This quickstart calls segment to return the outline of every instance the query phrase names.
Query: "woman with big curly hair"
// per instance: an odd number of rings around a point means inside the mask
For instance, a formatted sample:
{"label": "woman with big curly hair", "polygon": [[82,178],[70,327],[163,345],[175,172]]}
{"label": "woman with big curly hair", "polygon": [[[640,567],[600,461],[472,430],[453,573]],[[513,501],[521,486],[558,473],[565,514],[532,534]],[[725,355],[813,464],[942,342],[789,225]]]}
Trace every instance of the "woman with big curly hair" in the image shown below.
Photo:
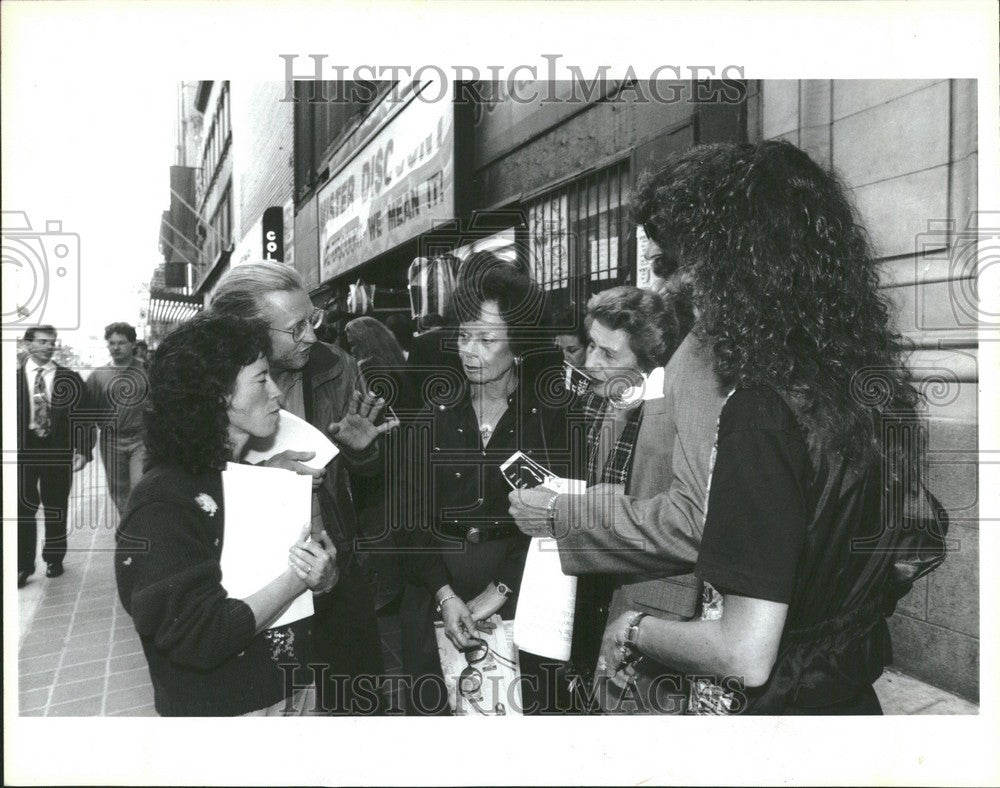
{"label": "woman with big curly hair", "polygon": [[902,341],[892,328],[870,245],[838,179],[786,142],[694,148],[639,185],[634,205],[635,217],[658,247],[657,272],[671,287],[681,283],[695,306],[694,332],[711,353],[717,378],[729,393],[718,423],[701,545],[693,570],[707,587],[700,621],[670,621],[627,610],[607,630],[598,667],[618,686],[625,685],[642,657],[715,681],[699,680],[692,689],[690,710],[776,714],[876,714],[882,711],[872,685],[892,656],[886,618],[916,579],[940,563],[945,523],[935,500],[922,488],[918,398],[904,364]]}
{"label": "woman with big curly hair", "polygon": [[310,709],[308,690],[287,693],[285,669],[308,670],[311,618],[280,627],[271,626],[295,598],[310,588],[316,593],[328,592],[337,582],[335,550],[324,533],[319,542],[311,541],[306,523],[297,542],[290,546],[287,570],[244,599],[231,599],[223,586],[220,566],[226,523],[221,473],[227,463],[239,461],[251,437],[267,438],[277,429],[280,391],[268,375],[269,335],[265,323],[206,313],[182,325],[162,341],[150,372],[149,406],[145,414],[147,472],[131,494],[118,534],[115,567],[119,595],[139,634],[148,663],[157,713],[164,716],[297,715]]}

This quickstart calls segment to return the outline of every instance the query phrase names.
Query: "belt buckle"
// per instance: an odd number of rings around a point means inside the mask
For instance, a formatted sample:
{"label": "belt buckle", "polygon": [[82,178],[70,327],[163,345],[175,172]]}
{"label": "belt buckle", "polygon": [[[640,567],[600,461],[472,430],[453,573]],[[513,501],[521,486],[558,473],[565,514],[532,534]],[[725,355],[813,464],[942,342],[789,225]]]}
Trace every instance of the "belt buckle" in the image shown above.
{"label": "belt buckle", "polygon": [[466,534],[467,541],[472,544],[479,544],[483,539],[483,531],[478,527],[470,527]]}

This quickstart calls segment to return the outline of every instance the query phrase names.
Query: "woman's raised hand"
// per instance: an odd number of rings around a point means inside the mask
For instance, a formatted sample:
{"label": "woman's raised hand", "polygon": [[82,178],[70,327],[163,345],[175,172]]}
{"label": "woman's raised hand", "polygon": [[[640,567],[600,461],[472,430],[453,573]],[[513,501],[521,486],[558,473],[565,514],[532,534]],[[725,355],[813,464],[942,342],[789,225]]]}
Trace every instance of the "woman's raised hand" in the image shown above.
{"label": "woman's raised hand", "polygon": [[321,532],[316,540],[310,536],[311,525],[306,523],[297,542],[289,550],[289,565],[303,583],[315,593],[326,593],[333,589],[339,579],[339,572],[336,561],[336,549],[325,532]]}

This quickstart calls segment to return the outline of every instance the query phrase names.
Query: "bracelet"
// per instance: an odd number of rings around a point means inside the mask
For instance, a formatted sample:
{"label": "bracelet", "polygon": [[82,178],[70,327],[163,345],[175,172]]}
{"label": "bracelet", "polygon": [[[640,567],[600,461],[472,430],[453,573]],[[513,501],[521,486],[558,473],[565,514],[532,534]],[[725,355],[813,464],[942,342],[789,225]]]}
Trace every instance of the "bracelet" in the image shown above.
{"label": "bracelet", "polygon": [[556,508],[559,496],[557,492],[550,499],[547,505],[547,515],[549,534],[552,538],[556,538],[555,528],[556,522]]}
{"label": "bracelet", "polygon": [[627,623],[624,645],[633,658],[639,656],[639,651],[637,643],[640,623],[648,614],[641,612],[634,612]]}
{"label": "bracelet", "polygon": [[453,593],[447,596],[440,600],[437,604],[436,609],[438,613],[442,613],[443,604],[449,600],[459,598],[458,595]]}

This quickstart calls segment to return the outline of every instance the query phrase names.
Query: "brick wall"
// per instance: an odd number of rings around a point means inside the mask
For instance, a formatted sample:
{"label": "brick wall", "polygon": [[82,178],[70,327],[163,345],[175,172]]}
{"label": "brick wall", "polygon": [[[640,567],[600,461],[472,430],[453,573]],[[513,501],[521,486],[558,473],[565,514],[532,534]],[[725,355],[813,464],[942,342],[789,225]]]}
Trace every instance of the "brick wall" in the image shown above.
{"label": "brick wall", "polygon": [[976,82],[971,80],[779,80],[759,82],[750,101],[750,139],[788,139],[828,166],[832,165],[848,185],[880,256],[885,290],[896,306],[899,329],[913,341],[915,349],[909,362],[928,402],[930,488],[949,511],[954,549],[940,569],[918,583],[890,621],[896,667],[936,685],[977,701],[979,694],[979,580],[977,454],[978,366],[974,293],[974,229],[964,234],[977,203]]}

